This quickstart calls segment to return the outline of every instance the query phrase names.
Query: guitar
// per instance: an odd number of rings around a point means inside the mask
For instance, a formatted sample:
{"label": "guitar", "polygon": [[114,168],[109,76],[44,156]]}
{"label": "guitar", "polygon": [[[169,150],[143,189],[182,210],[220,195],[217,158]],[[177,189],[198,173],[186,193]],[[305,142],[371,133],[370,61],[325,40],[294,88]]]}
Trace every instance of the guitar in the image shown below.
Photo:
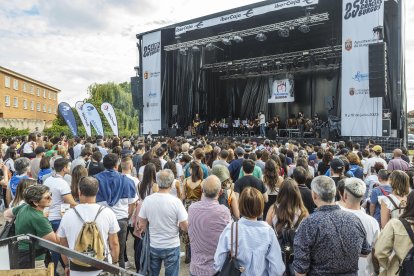
{"label": "guitar", "polygon": [[196,128],[201,124],[205,123],[205,121],[199,121],[197,122],[193,121],[193,127]]}

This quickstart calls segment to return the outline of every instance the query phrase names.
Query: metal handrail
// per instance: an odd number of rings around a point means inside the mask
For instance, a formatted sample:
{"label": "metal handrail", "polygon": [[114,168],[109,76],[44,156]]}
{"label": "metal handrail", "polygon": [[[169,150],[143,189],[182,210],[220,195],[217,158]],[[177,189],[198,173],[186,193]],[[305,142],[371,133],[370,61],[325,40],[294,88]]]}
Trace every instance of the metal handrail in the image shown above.
{"label": "metal handrail", "polygon": [[30,239],[36,242],[40,246],[55,252],[80,261],[109,273],[117,275],[123,275],[121,276],[132,275],[139,275],[138,273],[132,272],[120,267],[114,265],[83,254],[68,248],[52,242],[46,240],[31,234],[26,234],[24,235],[20,235],[0,240],[0,245],[3,245],[9,243],[9,241],[17,241],[26,239]]}

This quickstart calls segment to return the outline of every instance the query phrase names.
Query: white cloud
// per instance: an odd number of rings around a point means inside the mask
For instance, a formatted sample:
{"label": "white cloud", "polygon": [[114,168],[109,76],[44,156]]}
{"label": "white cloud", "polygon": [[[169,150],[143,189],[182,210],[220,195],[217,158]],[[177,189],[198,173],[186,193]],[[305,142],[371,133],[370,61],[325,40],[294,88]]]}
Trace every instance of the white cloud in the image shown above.
{"label": "white cloud", "polygon": [[[202,1],[178,0],[171,1],[163,0],[156,1],[142,0],[97,0],[93,1],[75,0],[61,0],[57,1],[43,0],[27,0],[25,1],[3,1],[0,10],[0,55],[1,65],[44,82],[61,89],[60,100],[73,103],[86,97],[87,88],[91,83],[111,81],[118,82],[128,81],[130,76],[134,75],[133,69],[137,62],[136,34],[153,29],[232,8],[261,1],[250,0]],[[406,24],[406,61],[408,101],[409,109],[414,109],[414,46],[414,37],[409,30],[414,30],[414,17],[407,17]],[[414,13],[414,1],[406,1],[408,15]]]}

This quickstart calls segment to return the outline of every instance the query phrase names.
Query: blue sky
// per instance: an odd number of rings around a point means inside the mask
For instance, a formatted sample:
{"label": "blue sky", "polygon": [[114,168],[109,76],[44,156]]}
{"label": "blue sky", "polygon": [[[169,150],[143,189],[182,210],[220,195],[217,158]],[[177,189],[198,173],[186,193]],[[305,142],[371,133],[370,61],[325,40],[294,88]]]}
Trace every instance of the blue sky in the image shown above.
{"label": "blue sky", "polygon": [[[110,81],[119,82],[128,81],[135,73],[133,69],[137,62],[136,34],[163,26],[224,10],[260,1],[245,0],[207,1],[176,0],[172,1],[162,0],[155,1],[141,0],[97,0],[93,1],[75,0],[16,0],[10,1],[2,0],[0,7],[0,65],[44,82],[62,90],[59,101],[67,101],[72,105],[78,100],[83,100],[87,95],[87,88],[90,84]],[[414,35],[406,31],[406,70],[409,111],[414,109]],[[407,6],[406,30],[414,29],[414,1],[405,1]]]}

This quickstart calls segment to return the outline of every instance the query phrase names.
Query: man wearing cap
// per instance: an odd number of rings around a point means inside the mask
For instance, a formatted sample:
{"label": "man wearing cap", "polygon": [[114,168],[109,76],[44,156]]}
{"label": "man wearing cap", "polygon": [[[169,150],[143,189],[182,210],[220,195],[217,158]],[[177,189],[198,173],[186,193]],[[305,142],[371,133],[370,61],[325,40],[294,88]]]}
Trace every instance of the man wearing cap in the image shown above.
{"label": "man wearing cap", "polygon": [[[360,179],[353,177],[345,180],[345,187],[344,194],[345,208],[341,208],[344,210],[352,213],[358,217],[362,223],[365,229],[367,235],[366,238],[369,245],[373,247],[373,243],[377,240],[380,230],[379,224],[376,219],[369,215],[363,210],[361,210],[360,203],[364,196],[365,195],[366,187],[365,183]],[[372,271],[368,262],[367,257],[360,257],[358,264],[359,269],[358,271],[358,275],[371,275]]]}
{"label": "man wearing cap", "polygon": [[330,170],[327,171],[328,176],[330,176],[334,181],[336,185],[338,182],[344,175],[345,164],[344,163],[341,159],[337,158],[335,158],[331,160],[330,165]]}
{"label": "man wearing cap", "polygon": [[32,159],[30,165],[31,175],[33,179],[37,179],[38,178],[38,174],[40,170],[40,161],[44,155],[46,151],[44,147],[37,147],[35,150],[36,157]]}
{"label": "man wearing cap", "polygon": [[388,171],[399,170],[406,171],[409,169],[410,165],[410,164],[403,160],[402,157],[403,154],[401,149],[395,149],[393,152],[393,159],[389,161],[388,166]]}
{"label": "man wearing cap", "polygon": [[239,147],[237,147],[234,151],[237,157],[237,159],[233,160],[230,164],[228,168],[232,179],[234,183],[239,177],[240,169],[241,169],[244,158],[244,156],[245,152],[243,148]]}
{"label": "man wearing cap", "polygon": [[380,158],[380,154],[382,153],[382,147],[378,145],[376,145],[372,148],[373,154],[373,156],[367,160],[367,161],[364,166],[364,176],[368,176],[371,175],[371,169],[374,168],[376,162],[377,163],[378,162],[383,164],[384,165],[384,169],[387,169],[387,163],[384,159]]}
{"label": "man wearing cap", "polygon": [[213,267],[215,253],[220,235],[224,229],[231,220],[229,209],[219,203],[218,200],[221,190],[221,181],[217,176],[211,175],[202,182],[203,196],[201,200],[192,204],[189,208],[188,213],[188,224],[189,222],[188,232],[191,244],[191,254],[190,275],[212,275],[216,273]]}

